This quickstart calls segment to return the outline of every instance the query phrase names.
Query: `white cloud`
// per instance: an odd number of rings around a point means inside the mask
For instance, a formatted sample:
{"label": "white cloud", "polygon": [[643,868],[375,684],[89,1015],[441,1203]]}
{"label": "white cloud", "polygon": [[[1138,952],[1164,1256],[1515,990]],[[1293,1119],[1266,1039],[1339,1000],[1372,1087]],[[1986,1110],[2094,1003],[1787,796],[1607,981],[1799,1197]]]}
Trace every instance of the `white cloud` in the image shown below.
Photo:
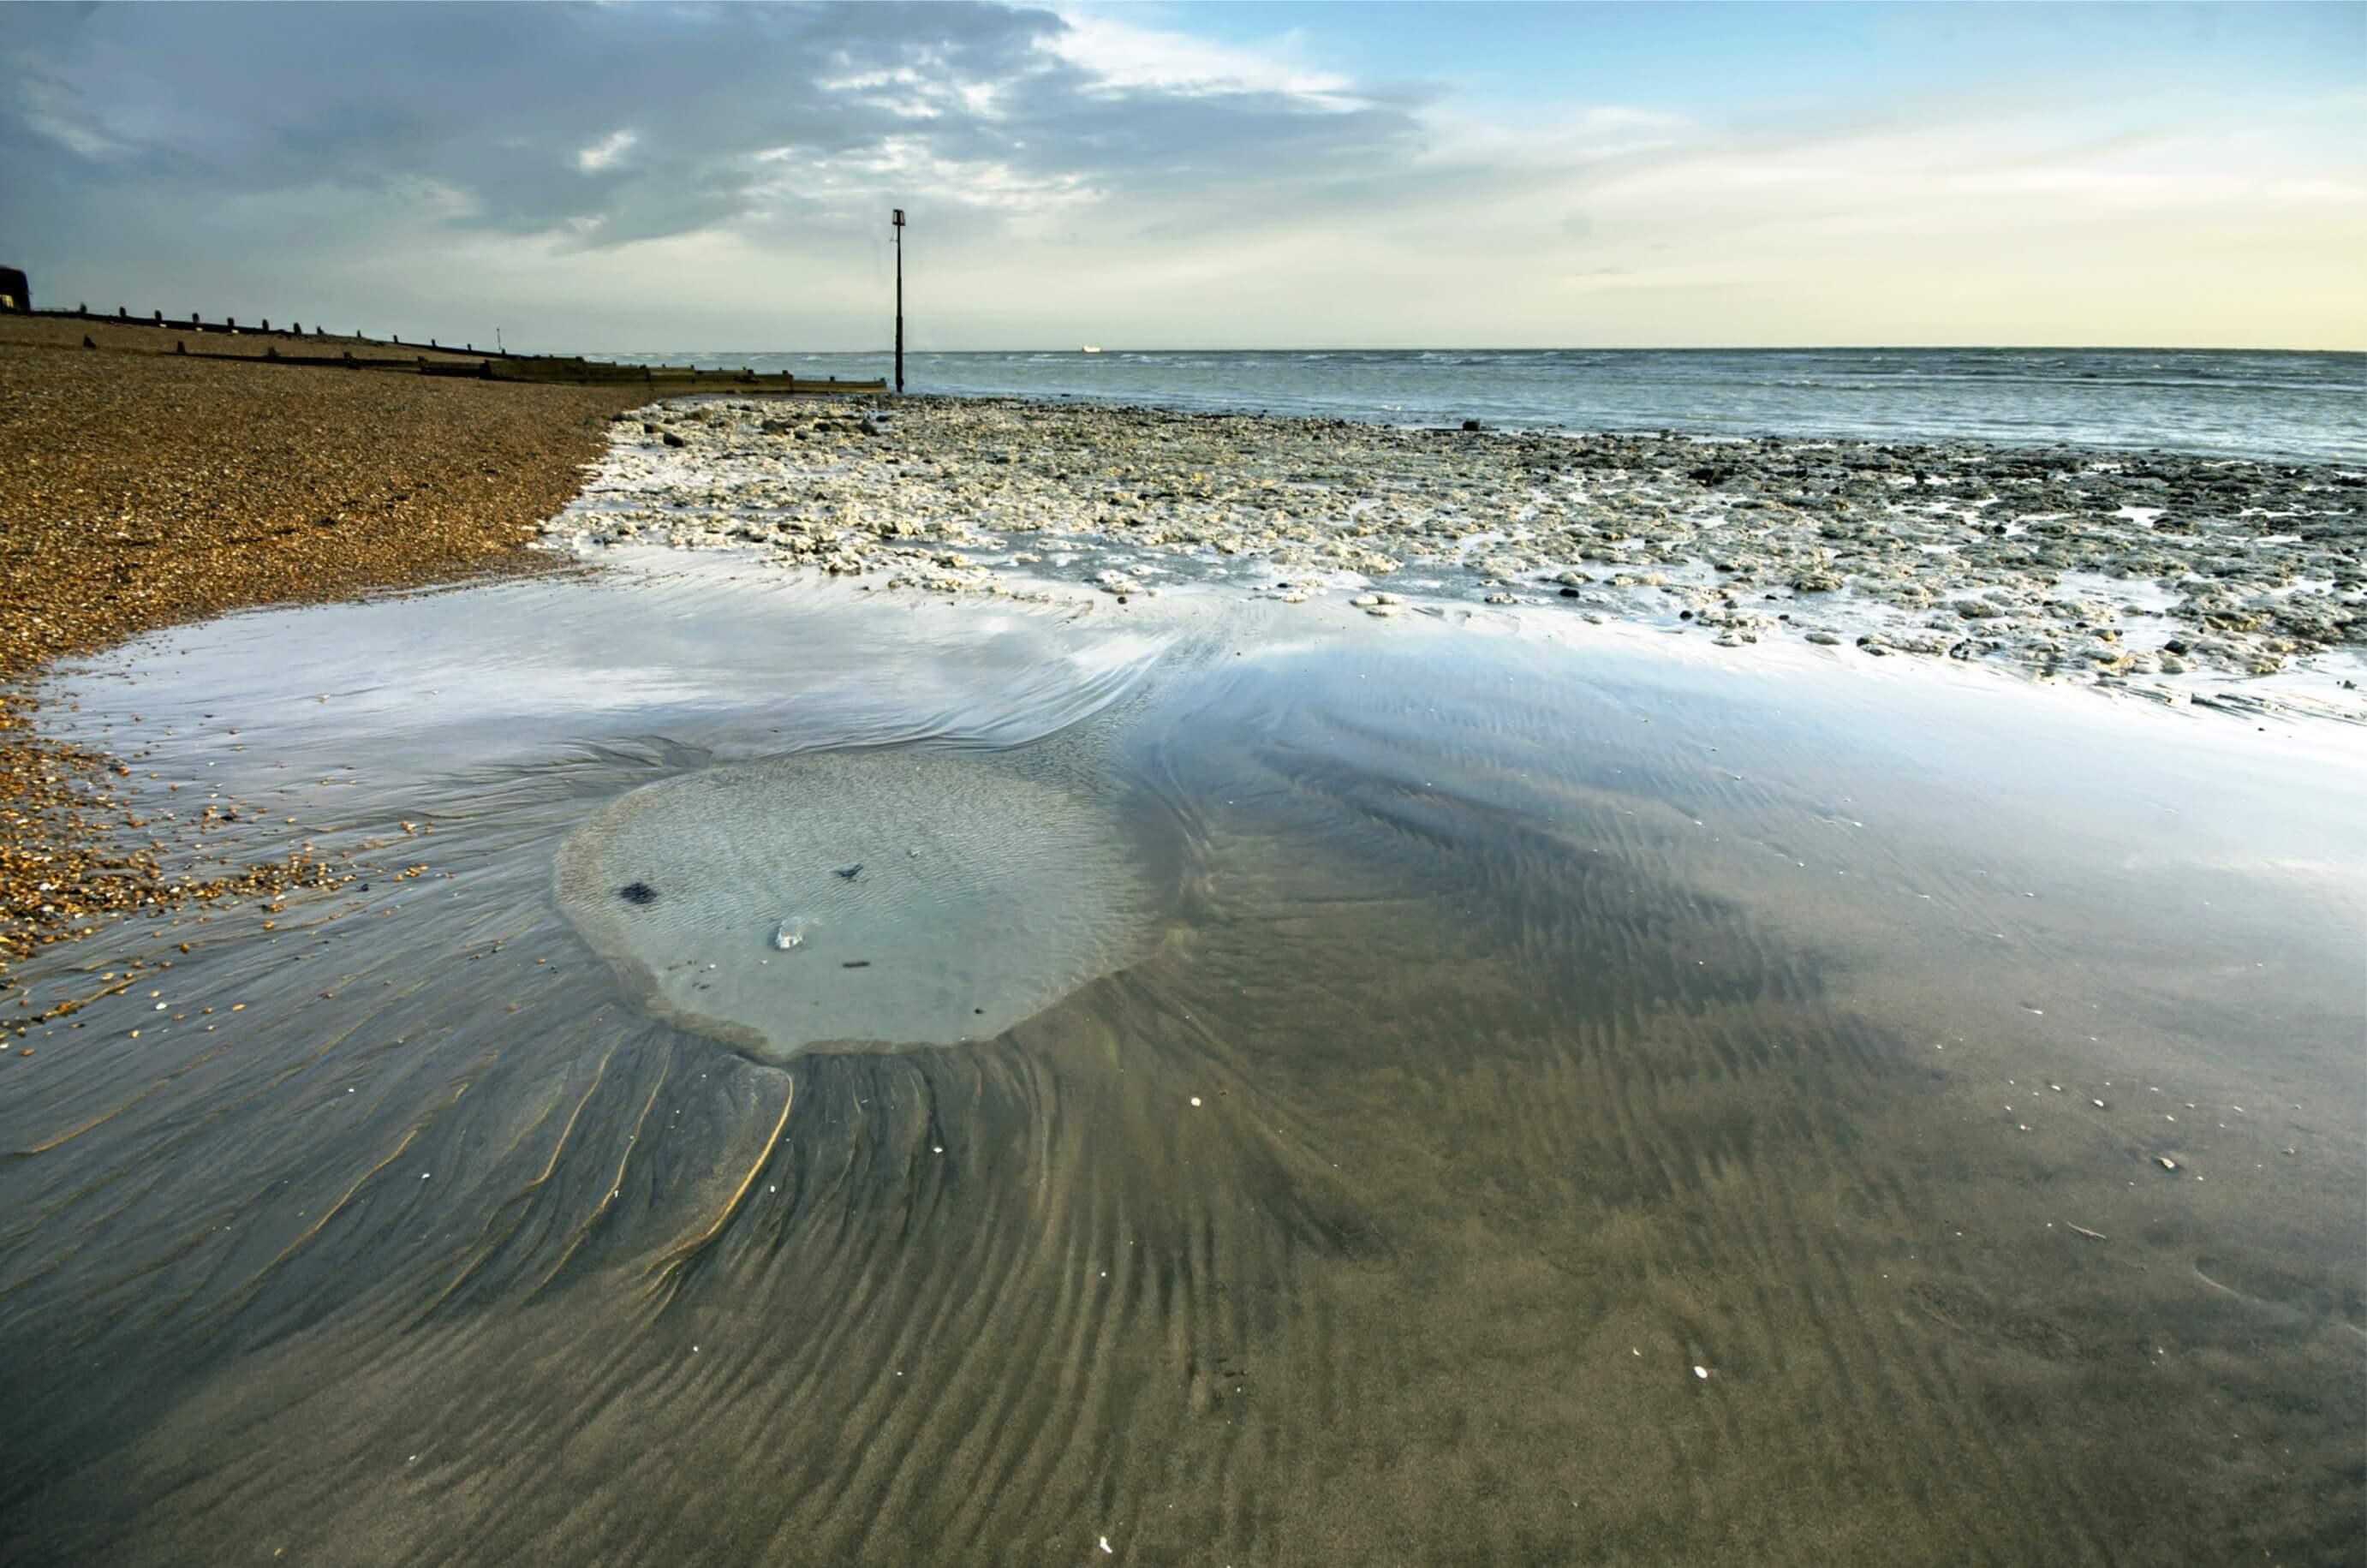
{"label": "white cloud", "polygon": [[30,128],[85,158],[102,158],[128,151],[126,144],[99,129],[96,115],[85,111],[72,94],[39,78],[28,78],[19,84],[24,118]]}
{"label": "white cloud", "polygon": [[951,116],[988,122],[1002,118],[1004,95],[1020,78],[1006,80],[970,79],[953,74],[950,62],[925,54],[920,65],[872,70],[818,79],[813,85],[823,91],[844,96],[854,103],[907,119],[936,119]]}
{"label": "white cloud", "polygon": [[1071,9],[1060,12],[1065,29],[1043,40],[1039,47],[1094,77],[1110,92],[1138,89],[1174,94],[1272,93],[1302,99],[1323,108],[1353,108],[1364,102],[1348,76],[1305,67],[1287,57],[1298,48],[1297,34],[1286,34],[1265,48],[1247,48],[1199,38],[1183,32],[1147,27],[1105,13]]}
{"label": "white cloud", "polygon": [[576,153],[576,165],[584,173],[594,173],[609,167],[639,141],[637,133],[630,130],[618,130],[598,142],[582,149]]}
{"label": "white cloud", "polygon": [[755,154],[753,162],[776,170],[758,189],[768,197],[791,197],[818,205],[857,209],[877,205],[881,190],[891,190],[915,206],[923,202],[1023,216],[1099,202],[1104,195],[1081,174],[1029,175],[998,159],[948,157],[918,137],[890,136],[865,149],[836,154],[815,154],[795,147],[774,148]]}

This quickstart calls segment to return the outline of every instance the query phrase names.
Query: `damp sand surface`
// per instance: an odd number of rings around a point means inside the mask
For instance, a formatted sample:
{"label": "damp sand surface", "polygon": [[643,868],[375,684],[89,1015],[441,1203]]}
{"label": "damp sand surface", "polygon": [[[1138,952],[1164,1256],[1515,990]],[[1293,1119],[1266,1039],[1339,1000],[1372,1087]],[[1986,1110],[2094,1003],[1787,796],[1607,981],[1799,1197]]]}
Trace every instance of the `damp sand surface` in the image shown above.
{"label": "damp sand surface", "polygon": [[[583,464],[607,448],[606,421],[627,400],[598,389],[498,386],[452,379],[372,375],[176,357],[163,331],[0,314],[0,449],[8,453],[8,483],[0,486],[0,1007],[15,1009],[14,964],[87,915],[320,881],[325,872],[311,861],[222,867],[167,896],[136,833],[142,824],[112,788],[120,759],[45,744],[25,686],[48,660],[89,653],[143,631],[247,606],[342,598],[357,593],[551,567],[551,554],[520,548],[582,485]],[[204,352],[267,340],[211,333],[198,342]],[[76,347],[86,331],[106,351]]]}
{"label": "damp sand surface", "polygon": [[[2138,1562],[2356,1560],[2367,1324],[2358,977],[2367,759],[2357,728],[2171,709],[1931,663],[1853,663],[1507,608],[1373,624],[1348,608],[1172,593],[1154,602],[897,599],[680,555],[628,572],[221,619],[60,673],[44,711],[129,756],[164,836],[187,855],[352,854],[349,888],[100,931],[28,976],[40,997],[137,981],[33,1033],[0,1080],[0,1501],[12,1562]],[[980,1037],[764,1049],[693,1009],[647,1006],[554,880],[572,845],[719,774],[770,780],[848,757],[922,759],[879,792],[977,846],[963,768],[1031,781],[1094,824],[1085,868],[1119,866],[1127,940],[1063,968],[951,906],[922,955],[936,982],[1022,969],[1041,1004]],[[831,833],[769,788],[630,842],[651,883],[724,844]],[[733,894],[712,939],[782,962],[772,902]],[[900,983],[892,945],[860,975]]]}

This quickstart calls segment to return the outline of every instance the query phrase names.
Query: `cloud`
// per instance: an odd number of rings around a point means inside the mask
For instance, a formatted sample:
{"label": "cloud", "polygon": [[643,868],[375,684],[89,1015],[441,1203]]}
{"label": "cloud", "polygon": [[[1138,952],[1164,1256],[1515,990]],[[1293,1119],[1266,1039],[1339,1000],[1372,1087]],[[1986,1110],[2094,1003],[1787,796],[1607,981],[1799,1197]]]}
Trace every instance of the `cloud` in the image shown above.
{"label": "cloud", "polygon": [[609,167],[640,139],[631,130],[619,130],[595,143],[578,150],[576,163],[579,169],[588,174]]}
{"label": "cloud", "polygon": [[1038,39],[1036,47],[1079,71],[1095,95],[1112,97],[1141,90],[1177,95],[1277,95],[1322,108],[1355,108],[1361,99],[1351,79],[1340,74],[1307,68],[1290,59],[1301,45],[1297,35],[1286,35],[1263,47],[1241,47],[1202,40],[1183,32],[1140,26],[1123,16],[1072,8],[1061,13],[1061,28]]}
{"label": "cloud", "polygon": [[[2327,301],[2361,224],[2363,181],[2352,154],[2361,101],[2212,107],[2058,99],[1999,85],[1944,102],[1900,95],[1770,121],[1702,101],[1504,104],[1435,81],[1365,79],[1324,61],[1320,39],[1291,32],[1247,43],[1200,37],[1144,10],[982,5],[392,6],[17,8],[0,42],[0,133],[12,150],[0,229],[55,287],[164,305],[314,317],[493,311],[568,347],[867,342],[886,258],[886,209],[912,209],[917,334],[955,345],[1087,341],[1184,343],[1745,341],[1765,333],[1839,340],[1834,324],[1892,299],[1917,327],[1937,298],[1988,300],[1988,335],[2007,335],[2009,281],[2033,322],[2097,280],[2141,271],[2158,287],[2118,290],[2109,307],[2182,322],[2168,288],[2202,290],[2241,338],[2361,313]],[[1906,338],[1899,321],[1866,314],[1866,335]],[[2007,245],[2012,265],[1985,265],[1969,247]]]}
{"label": "cloud", "polygon": [[416,180],[466,195],[441,222],[597,249],[777,214],[776,199],[800,210],[876,208],[896,196],[936,198],[1018,218],[1126,190],[1142,196],[1225,190],[1250,200],[1368,165],[1419,133],[1408,108],[1349,93],[1345,78],[1114,18],[993,6],[357,7],[98,9],[72,20],[52,17],[0,50],[13,106],[0,110],[50,151],[60,182],[92,182],[125,199],[141,187],[291,196],[326,187],[380,193]]}
{"label": "cloud", "polygon": [[945,132],[953,142],[975,138],[994,87],[1034,62],[1033,40],[1058,23],[1041,13],[971,7],[934,14],[925,35],[874,7],[758,8],[358,6],[314,9],[99,8],[78,17],[51,17],[0,48],[13,106],[0,108],[49,146],[79,161],[71,175],[123,190],[147,184],[252,194],[334,186],[371,191],[423,177],[471,194],[467,225],[617,244],[744,215],[755,187],[740,165],[753,151],[788,144],[832,155],[878,143],[912,116],[891,90],[899,78],[947,88],[965,122]]}

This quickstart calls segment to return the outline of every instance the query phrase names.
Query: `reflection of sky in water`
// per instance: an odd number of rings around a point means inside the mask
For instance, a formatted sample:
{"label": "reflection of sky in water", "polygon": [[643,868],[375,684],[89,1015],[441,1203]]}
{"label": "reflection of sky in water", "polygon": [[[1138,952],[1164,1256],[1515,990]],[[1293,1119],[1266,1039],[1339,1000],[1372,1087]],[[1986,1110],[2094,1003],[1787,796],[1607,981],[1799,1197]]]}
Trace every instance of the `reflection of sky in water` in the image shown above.
{"label": "reflection of sky in water", "polygon": [[808,737],[794,744],[866,744],[954,736],[1004,743],[1058,727],[1119,695],[1175,642],[1176,633],[1105,630],[1086,607],[997,607],[988,615],[951,614],[942,603],[797,585],[725,559],[647,551],[663,569],[562,586],[531,581],[404,599],[234,617],[170,633],[171,657],[149,662],[139,674],[141,710],[153,720],[204,732],[221,743],[216,770],[266,766],[258,751],[229,756],[225,732],[241,727],[249,744],[266,740],[273,759],[320,747],[351,762],[377,737],[406,736],[375,763],[405,773],[514,756],[520,745],[572,740],[600,727],[601,715],[633,714],[633,723]]}
{"label": "reflection of sky in water", "polygon": [[[2045,992],[2082,1017],[2101,1006],[2149,1024],[2141,1048],[2129,1028],[2083,1028],[2056,1044],[2099,1062],[2152,1062],[2184,1022],[2271,1000],[2335,1017],[2350,1006],[2358,935],[2367,915],[2367,731],[2333,723],[2255,723],[1936,665],[1838,664],[1808,649],[1737,651],[1634,627],[1581,628],[1514,617],[1496,619],[1493,634],[1420,618],[1374,633],[1241,642],[1247,656],[1209,666],[1228,722],[1334,761],[1380,792],[1557,833],[1606,799],[1622,833],[1665,864],[1673,882],[1716,889],[1821,949],[1848,954],[1852,984],[1916,1027],[1988,1028],[2003,997]],[[2183,1040],[2188,1071],[2225,1068],[2225,1036],[2202,1028]],[[2312,1074],[2343,1070],[2320,1057]]]}

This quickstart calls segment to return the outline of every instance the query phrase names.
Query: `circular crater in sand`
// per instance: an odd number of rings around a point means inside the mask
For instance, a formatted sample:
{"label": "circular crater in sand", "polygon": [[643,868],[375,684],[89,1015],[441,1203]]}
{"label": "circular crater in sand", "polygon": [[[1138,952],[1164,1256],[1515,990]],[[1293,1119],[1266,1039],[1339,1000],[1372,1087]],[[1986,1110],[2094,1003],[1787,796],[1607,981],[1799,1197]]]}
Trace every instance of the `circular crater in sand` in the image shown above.
{"label": "circular crater in sand", "polygon": [[577,928],[650,1011],[776,1061],[820,1044],[946,1044],[993,1035],[1125,961],[1145,923],[1144,884],[1127,843],[1103,804],[1063,786],[1026,778],[1003,760],[906,751],[802,755],[717,767],[650,785],[605,807],[561,846],[555,868],[558,900]]}

